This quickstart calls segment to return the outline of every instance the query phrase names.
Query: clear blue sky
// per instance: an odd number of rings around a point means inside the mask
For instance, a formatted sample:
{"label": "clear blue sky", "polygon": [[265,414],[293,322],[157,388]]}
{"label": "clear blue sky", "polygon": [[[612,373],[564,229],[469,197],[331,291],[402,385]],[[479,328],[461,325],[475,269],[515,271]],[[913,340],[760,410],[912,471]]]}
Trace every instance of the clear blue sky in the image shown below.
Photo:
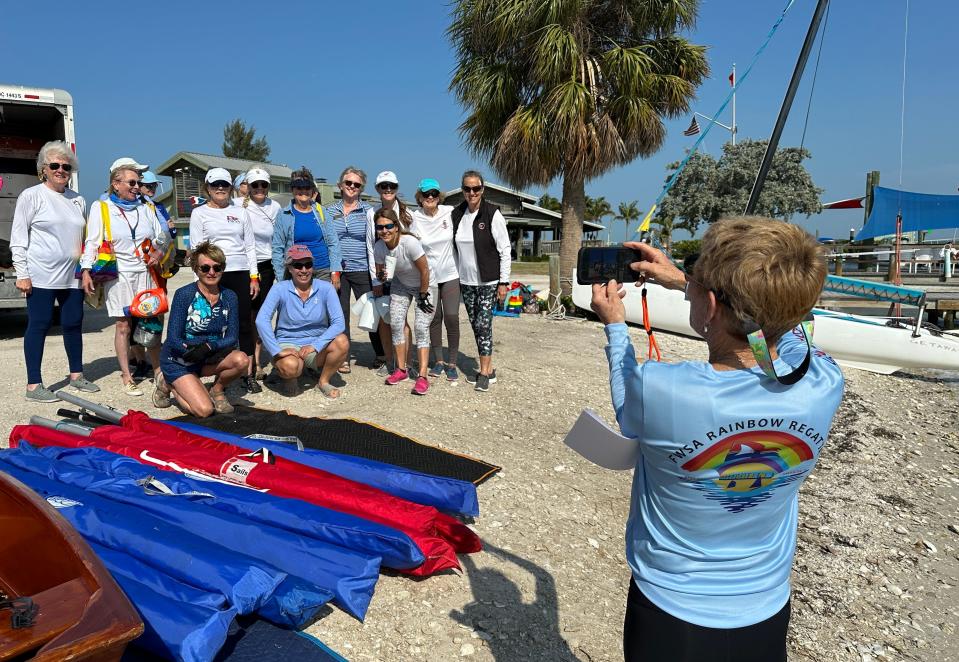
{"label": "clear blue sky", "polygon": [[[157,166],[178,150],[219,153],[224,123],[239,116],[269,139],[272,160],[294,166],[305,164],[332,181],[346,164],[357,164],[372,175],[383,169],[395,169],[407,196],[420,177],[432,176],[451,189],[464,169],[476,166],[497,181],[487,164],[466,152],[456,129],[464,114],[447,90],[455,60],[444,31],[449,23],[449,4],[427,0],[269,3],[240,1],[217,3],[173,1],[123,8],[114,3],[9,3],[3,9],[4,38],[0,52],[7,66],[0,82],[66,89],[74,95],[82,193],[93,198],[105,183],[106,169],[114,158],[128,155]],[[826,201],[862,195],[867,170],[881,170],[883,185],[898,187],[905,0],[833,1],[805,144],[814,156],[807,164]],[[907,71],[903,189],[951,194],[959,183],[959,167],[952,117],[959,93],[955,64],[947,55],[955,45],[959,3],[915,1],[910,8]],[[703,0],[692,41],[708,46],[713,75],[701,88],[694,109],[711,116],[728,91],[727,76],[734,61],[741,75],[787,0]],[[737,111],[741,137],[766,138],[771,131],[816,1],[797,0],[776,36],[740,90]],[[683,136],[688,117],[668,122],[668,138],[660,153],[613,171],[587,185],[587,193],[617,202],[634,200],[646,210],[662,187],[666,164],[679,159],[694,140]],[[834,211],[798,221],[810,230],[841,237],[862,223],[861,211]],[[814,63],[813,57],[780,144],[799,145]],[[717,156],[726,133],[717,127],[706,138],[706,150]],[[559,198],[561,187],[557,180],[547,190]],[[148,24],[151,6],[157,23]]]}

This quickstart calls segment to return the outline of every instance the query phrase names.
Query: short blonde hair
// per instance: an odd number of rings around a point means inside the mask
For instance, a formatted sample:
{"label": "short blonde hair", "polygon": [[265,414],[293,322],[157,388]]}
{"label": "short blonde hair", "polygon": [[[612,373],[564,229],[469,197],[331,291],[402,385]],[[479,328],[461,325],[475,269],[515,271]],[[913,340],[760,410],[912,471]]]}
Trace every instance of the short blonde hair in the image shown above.
{"label": "short blonde hair", "polygon": [[225,268],[226,264],[226,258],[222,249],[209,241],[204,241],[192,249],[190,257],[190,265],[195,274],[198,270],[199,256],[204,256],[221,266]]}
{"label": "short blonde hair", "polygon": [[140,172],[131,166],[125,165],[117,168],[111,171],[109,180],[106,192],[109,194],[114,194],[113,182],[119,180],[122,172],[128,171],[132,173],[135,179],[140,180]]}
{"label": "short blonde hair", "polygon": [[821,247],[809,233],[795,225],[763,217],[722,218],[711,226],[703,236],[700,256],[694,265],[692,278],[714,293],[732,313],[727,322],[727,331],[736,337],[745,338],[744,326],[751,320],[759,325],[768,341],[774,342],[799,323],[814,306],[820,296],[827,272],[825,258]]}

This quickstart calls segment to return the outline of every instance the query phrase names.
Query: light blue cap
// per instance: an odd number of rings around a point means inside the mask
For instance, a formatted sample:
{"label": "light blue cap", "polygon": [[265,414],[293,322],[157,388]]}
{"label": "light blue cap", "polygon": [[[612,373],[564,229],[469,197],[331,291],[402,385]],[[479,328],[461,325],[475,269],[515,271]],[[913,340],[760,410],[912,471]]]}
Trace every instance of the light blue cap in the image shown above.
{"label": "light blue cap", "polygon": [[236,177],[233,181],[233,188],[238,189],[241,184],[245,181],[246,177],[246,173],[242,172],[236,176]]}
{"label": "light blue cap", "polygon": [[418,187],[418,191],[425,192],[431,190],[437,190],[441,191],[438,181],[432,178],[425,178],[420,181]]}
{"label": "light blue cap", "polygon": [[146,184],[154,184],[159,182],[156,174],[149,170],[142,173],[141,178],[141,183]]}

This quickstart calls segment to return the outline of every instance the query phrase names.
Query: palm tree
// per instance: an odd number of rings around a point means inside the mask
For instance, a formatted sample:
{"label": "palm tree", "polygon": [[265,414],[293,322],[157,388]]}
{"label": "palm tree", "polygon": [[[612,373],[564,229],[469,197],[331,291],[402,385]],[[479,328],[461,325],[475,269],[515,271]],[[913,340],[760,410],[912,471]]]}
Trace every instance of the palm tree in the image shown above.
{"label": "palm tree", "polygon": [[[459,129],[471,151],[489,159],[494,171],[515,188],[549,184],[555,177],[563,178],[561,264],[562,276],[570,278],[581,243],[585,204],[585,183],[613,168],[657,152],[666,137],[662,120],[688,113],[692,97],[709,70],[704,47],[692,44],[678,33],[694,26],[699,0],[581,0],[575,3],[556,0],[457,0],[448,32],[459,59],[450,86],[468,114]],[[562,281],[565,295],[570,291],[570,280]]]}
{"label": "palm tree", "polygon": [[[613,214],[612,208],[603,195],[598,198],[592,198],[589,196],[585,196],[584,216],[584,220],[602,223],[602,219]],[[609,243],[609,227],[606,225],[607,233],[607,243]],[[561,252],[563,245],[561,240]]]}
{"label": "palm tree", "polygon": [[625,225],[625,240],[630,240],[629,229],[630,222],[640,219],[641,213],[638,207],[638,201],[633,201],[626,203],[620,202],[618,206],[618,213],[615,217],[615,220],[623,221]]}
{"label": "palm tree", "polygon": [[548,210],[557,212],[561,211],[561,204],[559,200],[545,192],[537,201],[538,206]]}
{"label": "palm tree", "polygon": [[675,229],[679,229],[680,225],[675,222],[675,217],[671,216],[658,216],[651,220],[651,224],[660,227],[660,239],[663,245],[668,251],[671,247],[671,237],[672,233]]}

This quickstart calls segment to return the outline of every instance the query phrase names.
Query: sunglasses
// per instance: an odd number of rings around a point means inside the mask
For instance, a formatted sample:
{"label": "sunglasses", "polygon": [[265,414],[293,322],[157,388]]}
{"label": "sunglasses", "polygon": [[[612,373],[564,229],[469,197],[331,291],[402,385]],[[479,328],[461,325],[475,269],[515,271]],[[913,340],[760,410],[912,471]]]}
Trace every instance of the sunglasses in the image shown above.
{"label": "sunglasses", "polygon": [[290,268],[296,270],[312,270],[314,265],[313,261],[299,261],[290,263]]}
{"label": "sunglasses", "polygon": [[151,189],[152,190],[157,188],[159,183],[155,183],[147,184],[141,182],[140,185],[141,188]]}
{"label": "sunglasses", "polygon": [[[684,258],[683,265],[683,270],[686,275],[687,283],[683,294],[688,301],[689,296],[688,291],[690,282],[694,283],[705,291],[709,289],[699,281],[692,278],[691,275],[697,262],[700,257],[700,253],[693,253]],[[728,307],[731,307],[729,297],[721,290],[712,290],[718,302]]]}
{"label": "sunglasses", "polygon": [[348,180],[344,180],[342,185],[349,188],[358,189],[362,189],[364,185],[360,182],[352,181]]}
{"label": "sunglasses", "polygon": [[59,163],[55,162],[53,163],[48,163],[47,166],[50,170],[54,171],[58,170],[62,168],[66,172],[70,172],[73,170],[73,166],[68,163]]}
{"label": "sunglasses", "polygon": [[398,184],[388,183],[382,183],[377,185],[377,189],[385,191],[394,191],[398,189]]}
{"label": "sunglasses", "polygon": [[475,186],[467,186],[463,185],[462,189],[464,193],[478,193],[482,191],[484,187],[483,185]]}
{"label": "sunglasses", "polygon": [[198,267],[199,271],[206,274],[212,271],[214,273],[218,273],[222,272],[224,267],[219,264],[203,264]]}
{"label": "sunglasses", "polygon": [[269,184],[265,182],[256,182],[249,184],[249,188],[254,190],[263,189],[269,189]]}
{"label": "sunglasses", "polygon": [[308,189],[313,189],[313,182],[307,179],[296,179],[291,182],[291,188]]}
{"label": "sunglasses", "polygon": [[209,184],[210,188],[215,189],[228,189],[232,187],[232,182],[220,181],[216,181]]}
{"label": "sunglasses", "polygon": [[438,198],[440,194],[440,191],[434,189],[420,193],[425,198]]}
{"label": "sunglasses", "polygon": [[391,230],[395,229],[396,225],[395,223],[390,223],[388,224],[377,224],[376,227],[377,232],[391,231]]}
{"label": "sunglasses", "polygon": [[116,181],[127,184],[131,188],[135,187],[139,187],[140,183],[140,181],[135,179],[126,180],[122,180],[118,179],[119,180],[114,180]]}

